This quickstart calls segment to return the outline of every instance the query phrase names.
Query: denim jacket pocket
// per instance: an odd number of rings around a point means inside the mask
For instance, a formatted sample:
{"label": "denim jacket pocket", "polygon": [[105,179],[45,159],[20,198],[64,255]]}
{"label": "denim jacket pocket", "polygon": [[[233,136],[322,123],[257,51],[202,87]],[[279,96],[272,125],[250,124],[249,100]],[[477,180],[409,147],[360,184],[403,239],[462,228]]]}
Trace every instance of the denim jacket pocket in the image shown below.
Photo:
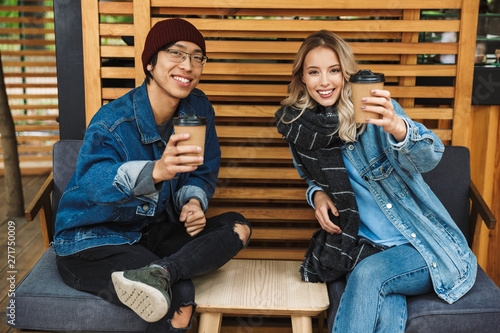
{"label": "denim jacket pocket", "polygon": [[370,165],[370,171],[372,175],[372,179],[378,181],[389,177],[393,171],[395,169],[394,168],[387,159],[383,159]]}
{"label": "denim jacket pocket", "polygon": [[112,213],[113,217],[113,221],[118,222],[126,222],[131,221],[136,218],[137,215],[144,216],[154,216],[156,209],[156,204],[149,202],[143,201],[135,205],[119,206],[115,206]]}
{"label": "denim jacket pocket", "polygon": [[136,213],[137,215],[150,216],[154,216],[154,214],[156,207],[157,206],[152,203],[145,203],[137,206]]}
{"label": "denim jacket pocket", "polygon": [[370,179],[379,182],[380,185],[390,192],[396,195],[397,197],[402,198],[406,197],[408,194],[408,189],[405,183],[397,173],[392,165],[387,158],[385,158],[371,164],[368,172],[363,176],[366,180]]}

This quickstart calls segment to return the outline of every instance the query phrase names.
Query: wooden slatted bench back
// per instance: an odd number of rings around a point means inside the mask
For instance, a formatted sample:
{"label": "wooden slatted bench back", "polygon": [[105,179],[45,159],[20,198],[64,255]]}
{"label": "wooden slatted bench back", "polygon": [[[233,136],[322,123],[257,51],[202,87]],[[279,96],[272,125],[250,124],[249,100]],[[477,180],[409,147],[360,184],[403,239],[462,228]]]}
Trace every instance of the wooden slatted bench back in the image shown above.
{"label": "wooden slatted bench back", "polygon": [[[219,182],[208,214],[213,215],[229,210],[239,211],[252,222],[254,229],[251,245],[239,254],[238,258],[302,259],[312,233],[318,228],[312,209],[305,203],[305,184],[294,169],[288,146],[274,128],[274,113],[285,96],[291,76],[293,58],[305,37],[321,29],[331,30],[350,42],[360,67],[386,74],[386,87],[412,118],[423,122],[447,143],[467,145],[468,141],[477,9],[477,1],[469,0],[360,1],[246,0],[223,1],[197,0],[184,1],[172,0],[108,1],[82,0],[82,7],[87,123],[101,105],[119,97],[143,82],[144,76],[140,59],[147,32],[157,21],[170,17],[182,17],[193,23],[205,36],[209,61],[205,66],[199,88],[205,92],[215,108],[217,129],[222,151],[222,160]],[[451,9],[457,15],[448,20],[426,17],[421,10]],[[456,61],[452,64],[430,64],[429,58],[452,54]],[[456,34],[457,42],[440,43],[433,40],[443,32]],[[437,83],[443,78],[449,81],[444,87]]]}

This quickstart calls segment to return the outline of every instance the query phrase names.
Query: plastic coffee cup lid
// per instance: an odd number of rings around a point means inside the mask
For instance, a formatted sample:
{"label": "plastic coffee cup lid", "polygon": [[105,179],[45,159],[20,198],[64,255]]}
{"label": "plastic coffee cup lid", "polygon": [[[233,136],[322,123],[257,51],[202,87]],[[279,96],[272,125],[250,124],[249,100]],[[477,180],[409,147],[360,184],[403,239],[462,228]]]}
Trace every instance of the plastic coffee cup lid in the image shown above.
{"label": "plastic coffee cup lid", "polygon": [[352,83],[372,83],[385,82],[385,78],[384,74],[380,73],[374,73],[369,70],[361,70],[356,73],[357,74],[352,74],[349,81]]}
{"label": "plastic coffee cup lid", "polygon": [[178,126],[197,126],[206,125],[208,120],[204,117],[199,117],[194,114],[188,114],[180,117],[175,117],[173,120],[173,125]]}

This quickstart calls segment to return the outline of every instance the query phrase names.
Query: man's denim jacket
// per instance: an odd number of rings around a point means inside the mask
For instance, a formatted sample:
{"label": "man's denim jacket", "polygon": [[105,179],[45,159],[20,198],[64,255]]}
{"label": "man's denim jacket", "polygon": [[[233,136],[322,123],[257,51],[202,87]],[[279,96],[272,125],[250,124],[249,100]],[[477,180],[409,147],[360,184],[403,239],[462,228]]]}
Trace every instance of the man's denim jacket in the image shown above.
{"label": "man's denim jacket", "polygon": [[207,119],[206,141],[204,153],[204,163],[193,172],[177,174],[172,180],[164,181],[156,192],[141,196],[134,196],[132,192],[141,171],[148,162],[160,159],[167,143],[158,134],[157,128],[146,90],[146,84],[144,83],[122,97],[102,107],[93,118],[86,131],[83,145],[79,153],[76,171],[61,198],[56,220],[53,247],[56,254],[64,256],[89,248],[104,245],[132,244],[140,240],[142,228],[154,221],[154,216],[163,211],[170,205],[179,213],[183,205],[192,197],[199,199],[203,209],[207,209],[208,202],[214,192],[219,169],[221,153],[215,129],[213,108],[202,91],[194,89],[189,96],[181,100],[178,107],[178,116],[194,113]]}
{"label": "man's denim jacket", "polygon": [[[477,260],[468,246],[465,238],[442,204],[424,181],[421,174],[432,170],[440,161],[444,148],[440,139],[423,125],[412,121],[397,102],[393,101],[394,108],[397,115],[404,119],[407,125],[407,138],[401,143],[397,143],[392,136],[383,131],[381,127],[368,124],[366,129],[355,142],[341,144],[342,151],[351,162],[364,180],[367,187],[373,195],[379,206],[391,222],[420,253],[427,263],[436,294],[449,303],[453,303],[466,293],[474,284],[477,270]],[[308,202],[312,205],[312,193],[319,188],[314,186],[309,186],[307,193]]]}

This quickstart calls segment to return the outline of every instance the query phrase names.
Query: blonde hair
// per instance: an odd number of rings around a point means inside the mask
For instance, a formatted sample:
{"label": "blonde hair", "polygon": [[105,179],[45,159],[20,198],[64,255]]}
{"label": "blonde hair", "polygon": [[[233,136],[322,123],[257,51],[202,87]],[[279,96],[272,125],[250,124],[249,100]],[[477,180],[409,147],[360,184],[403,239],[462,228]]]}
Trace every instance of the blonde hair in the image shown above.
{"label": "blonde hair", "polygon": [[298,116],[287,123],[290,123],[296,120],[308,109],[315,108],[318,104],[308,93],[305,85],[302,80],[303,74],[304,59],[309,52],[319,47],[324,47],[329,48],[335,52],[339,59],[344,80],[344,84],[337,105],[340,125],[334,133],[338,132],[339,137],[346,142],[352,142],[356,140],[357,128],[360,127],[360,133],[365,129],[366,125],[362,124],[357,125],[355,122],[351,94],[351,87],[349,81],[350,75],[356,73],[358,67],[353,54],[349,46],[343,39],[331,32],[326,30],[322,30],[308,36],[301,46],[295,58],[292,73],[292,79],[288,89],[288,96],[280,103],[285,106],[293,106],[301,110]]}

